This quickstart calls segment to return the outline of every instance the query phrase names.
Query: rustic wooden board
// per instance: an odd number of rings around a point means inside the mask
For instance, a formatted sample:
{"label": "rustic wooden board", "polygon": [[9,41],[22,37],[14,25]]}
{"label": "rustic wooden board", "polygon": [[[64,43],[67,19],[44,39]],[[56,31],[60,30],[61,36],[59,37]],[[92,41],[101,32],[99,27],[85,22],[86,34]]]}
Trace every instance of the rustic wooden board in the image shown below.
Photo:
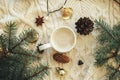
{"label": "rustic wooden board", "polygon": [[[0,0],[0,28],[4,28],[4,23],[5,23],[11,20],[16,21],[18,24],[18,34],[24,29],[28,27],[31,27],[35,29],[40,35],[40,37],[36,45],[40,43],[40,42],[45,43],[49,42],[50,35],[53,30],[57,27],[64,26],[68,26],[75,30],[75,22],[81,17],[90,17],[92,20],[102,18],[112,26],[120,21],[120,5],[119,5],[112,0],[68,0],[65,6],[66,7],[70,7],[72,8],[74,13],[73,14],[72,18],[68,20],[64,20],[62,19],[60,11],[57,12],[50,15],[47,21],[46,19],[45,22],[41,27],[36,27],[35,23],[34,25],[35,19],[38,15],[42,16],[46,16],[47,12],[46,5],[46,0]],[[95,29],[90,35],[84,36],[78,35],[76,32],[77,38],[77,42],[76,46],[73,50],[68,53],[65,54],[71,58],[71,59],[70,63],[66,64],[60,64],[54,61],[52,57],[55,52],[53,49],[49,49],[45,50],[44,54],[40,55],[40,56],[44,57],[42,59],[43,64],[44,62],[48,63],[51,68],[50,73],[51,74],[44,79],[47,80],[105,80],[105,74],[106,72],[104,68],[98,68],[94,66],[94,57],[93,57],[95,46],[96,48],[97,44],[96,37],[97,33]],[[49,0],[49,10],[53,10],[59,7],[63,4],[64,0]],[[62,67],[67,71],[67,75],[63,76],[65,77],[60,77],[60,76],[56,74],[55,67]],[[83,65],[79,66],[77,65],[78,61],[78,60],[82,60],[84,63]],[[35,47],[36,46],[32,47],[35,48]]]}

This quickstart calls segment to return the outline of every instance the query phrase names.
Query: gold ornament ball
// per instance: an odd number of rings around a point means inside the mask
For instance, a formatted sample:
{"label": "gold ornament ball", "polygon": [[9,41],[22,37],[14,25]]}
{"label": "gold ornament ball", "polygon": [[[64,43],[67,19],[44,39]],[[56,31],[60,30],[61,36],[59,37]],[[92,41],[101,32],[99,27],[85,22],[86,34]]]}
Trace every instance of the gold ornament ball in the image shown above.
{"label": "gold ornament ball", "polygon": [[1,47],[0,48],[0,58],[2,55],[2,51],[3,51]]}
{"label": "gold ornament ball", "polygon": [[32,31],[32,34],[28,36],[31,36],[31,39],[27,39],[26,41],[30,43],[34,43],[39,39],[39,35],[36,31]]}
{"label": "gold ornament ball", "polygon": [[62,12],[62,18],[65,19],[70,19],[72,17],[73,13],[73,9],[69,7],[67,8],[63,8],[61,14]]}
{"label": "gold ornament ball", "polygon": [[34,36],[34,38],[29,42],[32,43],[36,42],[39,38],[39,34],[37,33],[35,33]]}
{"label": "gold ornament ball", "polygon": [[2,53],[2,48],[0,48],[0,53]]}
{"label": "gold ornament ball", "polygon": [[64,76],[66,74],[66,70],[62,69],[64,68],[57,67],[56,69],[58,73],[60,76]]}
{"label": "gold ornament ball", "polygon": [[63,70],[60,70],[59,73],[62,77],[63,76],[67,73]]}

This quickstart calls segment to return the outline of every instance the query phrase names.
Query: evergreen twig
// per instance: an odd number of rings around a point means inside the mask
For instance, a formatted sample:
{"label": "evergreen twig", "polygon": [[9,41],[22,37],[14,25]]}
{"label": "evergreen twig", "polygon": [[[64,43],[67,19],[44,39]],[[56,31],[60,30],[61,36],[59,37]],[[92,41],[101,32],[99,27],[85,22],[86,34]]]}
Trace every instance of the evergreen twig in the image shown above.
{"label": "evergreen twig", "polygon": [[[120,73],[119,69],[120,67],[120,63],[119,65],[115,70],[115,65],[110,63],[109,64],[109,59],[113,58],[115,59],[112,63],[118,64],[120,61],[119,53],[120,45],[120,37],[119,39],[120,33],[120,24],[114,26],[112,30],[109,25],[107,23],[100,19],[99,21],[95,20],[96,25],[101,27],[100,29],[101,31],[99,32],[101,32],[99,36],[98,41],[100,42],[100,46],[101,45],[95,53],[96,53],[95,56],[96,62],[95,62],[97,66],[104,66],[106,67],[108,71],[107,71],[109,76],[108,79],[109,80],[116,80],[120,78],[120,75],[119,77]],[[109,57],[108,55],[109,53]],[[102,46],[104,47],[101,47]],[[107,48],[109,49],[106,49]],[[114,50],[116,51],[113,51]]]}
{"label": "evergreen twig", "polygon": [[11,28],[12,26],[10,24],[9,31],[8,42],[8,48],[10,51],[10,46],[11,34],[11,30],[12,32]]}
{"label": "evergreen twig", "polygon": [[107,60],[116,56],[117,56],[119,49],[116,49],[114,53],[111,53],[113,54],[109,57],[104,60]]}
{"label": "evergreen twig", "polygon": [[[19,37],[16,36],[16,25],[14,23],[10,23],[8,24],[7,24],[5,28],[5,32],[4,34],[0,36],[0,46],[2,49],[2,56],[0,58],[0,80],[24,80],[24,79],[28,80],[34,78],[32,77],[39,78],[34,76],[38,75],[40,72],[40,79],[43,79],[44,76],[41,76],[47,73],[46,72],[48,71],[47,66],[43,66],[43,64],[41,67],[41,63],[38,63],[38,66],[40,67],[36,67],[35,70],[40,69],[40,71],[38,72],[36,72],[32,75],[31,76],[32,71],[30,71],[30,74],[26,72],[29,71],[26,68],[27,65],[29,65],[25,63],[28,63],[24,60],[29,60],[31,64],[33,61],[34,60],[39,61],[41,58],[36,54],[32,54],[35,53],[36,53],[36,51],[30,50],[26,48],[23,47],[28,45],[25,44],[28,44],[27,40],[31,40],[34,36],[34,34],[33,34],[31,29],[26,30],[19,35]],[[27,75],[28,77],[25,76]]]}
{"label": "evergreen twig", "polygon": [[101,27],[103,28],[101,29],[104,29],[114,40],[119,41],[115,38],[117,37],[113,37],[115,36],[109,31],[107,31],[109,30],[105,28],[110,28],[110,27],[107,23],[100,19],[99,21],[95,20],[95,23]]}
{"label": "evergreen twig", "polygon": [[13,51],[13,49],[14,49],[18,46],[29,37],[27,36],[22,39],[21,40],[21,41],[17,43],[14,47],[11,48],[11,51]]}
{"label": "evergreen twig", "polygon": [[3,37],[3,33],[0,37],[0,41],[2,50],[2,56],[6,56],[6,51],[7,53],[6,49],[2,48],[4,47],[3,40],[2,40],[4,36]]}
{"label": "evergreen twig", "polygon": [[26,58],[25,62],[22,67],[18,76],[18,77],[22,77],[23,73],[24,70],[28,61]]}
{"label": "evergreen twig", "polygon": [[112,73],[112,77],[117,73],[120,67],[120,64],[115,71],[116,72]]}
{"label": "evergreen twig", "polygon": [[5,50],[3,48],[2,37],[2,36],[4,34],[0,35],[0,39],[1,47],[3,51],[3,54]]}
{"label": "evergreen twig", "polygon": [[17,68],[15,67],[13,71],[12,76],[10,80],[14,80],[15,74],[15,72]]}
{"label": "evergreen twig", "polygon": [[8,48],[10,51],[11,41],[11,40],[14,35],[11,33],[13,33],[15,29],[14,29],[16,25],[15,22],[11,22],[6,25],[6,26],[8,30],[8,32],[6,31],[8,34]]}
{"label": "evergreen twig", "polygon": [[37,59],[41,59],[39,58],[41,57],[30,54],[24,53],[15,52],[12,52],[12,54],[16,54],[21,55],[28,57],[32,57]]}
{"label": "evergreen twig", "polygon": [[28,77],[27,77],[23,80],[29,80],[34,77],[43,72],[44,72],[44,71],[49,69],[49,67],[45,66],[47,67],[43,67],[40,71],[36,72],[32,75]]}

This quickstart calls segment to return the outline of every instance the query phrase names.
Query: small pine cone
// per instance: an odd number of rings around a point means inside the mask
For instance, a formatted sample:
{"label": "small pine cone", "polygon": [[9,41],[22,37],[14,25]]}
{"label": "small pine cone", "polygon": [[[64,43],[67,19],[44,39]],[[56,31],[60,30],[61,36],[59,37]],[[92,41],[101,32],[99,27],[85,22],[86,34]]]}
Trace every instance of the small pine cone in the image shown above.
{"label": "small pine cone", "polygon": [[92,32],[94,27],[92,26],[94,25],[93,20],[92,22],[89,18],[83,17],[85,18],[81,18],[75,23],[76,27],[75,28],[77,29],[77,33],[81,34],[82,35],[87,35],[91,32]]}

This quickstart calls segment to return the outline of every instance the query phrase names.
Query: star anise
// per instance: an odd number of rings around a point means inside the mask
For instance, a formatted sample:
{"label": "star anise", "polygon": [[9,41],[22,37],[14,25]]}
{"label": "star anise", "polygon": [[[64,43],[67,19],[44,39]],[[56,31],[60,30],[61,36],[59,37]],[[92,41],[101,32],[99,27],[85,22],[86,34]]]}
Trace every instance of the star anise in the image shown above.
{"label": "star anise", "polygon": [[35,22],[37,26],[42,25],[43,22],[44,24],[43,18],[45,17],[42,17],[38,16],[38,19],[37,17]]}

